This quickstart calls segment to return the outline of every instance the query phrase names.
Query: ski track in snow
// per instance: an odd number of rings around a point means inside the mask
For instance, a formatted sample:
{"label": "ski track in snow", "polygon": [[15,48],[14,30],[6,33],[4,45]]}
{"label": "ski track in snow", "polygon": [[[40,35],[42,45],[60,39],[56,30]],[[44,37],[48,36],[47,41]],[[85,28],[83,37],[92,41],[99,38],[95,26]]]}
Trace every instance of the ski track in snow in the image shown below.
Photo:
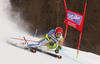
{"label": "ski track in snow", "polygon": [[[11,10],[12,8],[9,0],[0,0],[0,64],[36,64],[34,63],[39,64],[100,64],[100,56],[89,52],[80,51],[79,53],[79,57],[80,58],[76,59],[76,55],[77,51],[78,50],[67,47],[63,47],[59,54],[62,55],[62,59],[55,58],[45,54],[37,51],[37,53],[32,53],[26,50],[21,49],[17,47],[11,45],[7,43],[7,40],[9,40],[11,36],[12,37],[23,38],[24,35],[27,39],[32,40],[37,40],[37,41],[40,39],[29,35],[29,34],[24,32],[18,28],[18,27],[14,21],[19,20],[21,20],[17,18],[16,20],[11,18],[10,15],[11,17],[10,13],[11,15]],[[12,42],[23,42],[25,41],[20,41],[14,40]]]}
{"label": "ski track in snow", "polygon": [[61,55],[67,58],[80,64],[85,64],[81,62],[76,60],[76,59],[73,58],[69,56],[65,53],[67,50],[68,49],[63,48],[60,53]]}

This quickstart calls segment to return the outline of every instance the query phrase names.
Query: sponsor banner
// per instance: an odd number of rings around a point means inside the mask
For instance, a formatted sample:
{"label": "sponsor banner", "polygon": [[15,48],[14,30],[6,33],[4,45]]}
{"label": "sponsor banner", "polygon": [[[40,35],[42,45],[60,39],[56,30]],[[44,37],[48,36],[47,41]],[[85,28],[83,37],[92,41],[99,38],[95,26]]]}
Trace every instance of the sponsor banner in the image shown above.
{"label": "sponsor banner", "polygon": [[82,20],[83,16],[77,13],[71,11],[67,11],[68,15],[67,13],[67,19],[68,19],[74,22],[79,25],[80,25]]}
{"label": "sponsor banner", "polygon": [[84,16],[80,14],[69,10],[67,10],[67,17],[64,22],[64,23],[69,25],[70,26],[71,26],[76,29],[80,31],[81,31],[82,27],[82,23],[84,19],[83,17]]}

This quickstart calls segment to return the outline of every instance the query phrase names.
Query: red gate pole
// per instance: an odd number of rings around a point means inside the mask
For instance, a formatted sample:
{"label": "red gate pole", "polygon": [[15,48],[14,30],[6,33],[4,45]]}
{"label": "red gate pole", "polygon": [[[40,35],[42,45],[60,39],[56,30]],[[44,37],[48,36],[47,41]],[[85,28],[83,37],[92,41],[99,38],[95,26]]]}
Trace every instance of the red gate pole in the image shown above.
{"label": "red gate pole", "polygon": [[66,19],[67,17],[67,9],[66,0],[64,0],[65,7],[66,15]]}
{"label": "red gate pole", "polygon": [[[64,44],[66,38],[68,26],[68,24],[66,24],[66,28],[64,38],[63,44],[62,45]],[[66,0],[64,0],[65,7],[66,15],[66,19],[67,17],[67,9]],[[64,20],[67,21],[67,19]]]}
{"label": "red gate pole", "polygon": [[[83,25],[82,26],[82,30],[80,31],[80,35],[78,47],[76,58],[77,60],[78,57],[80,45],[82,35]],[[86,8],[87,6],[87,0],[86,0],[85,4],[84,11],[83,15],[85,19]],[[84,19],[83,22],[84,24]]]}
{"label": "red gate pole", "polygon": [[66,29],[64,38],[63,45],[64,43],[66,38],[67,32],[68,25],[66,25]]}
{"label": "red gate pole", "polygon": [[85,4],[84,11],[83,15],[85,16],[87,4],[87,0],[86,0]]}
{"label": "red gate pole", "polygon": [[82,35],[82,31],[81,30],[80,35],[78,47],[76,58],[77,60],[78,57],[80,45]]}

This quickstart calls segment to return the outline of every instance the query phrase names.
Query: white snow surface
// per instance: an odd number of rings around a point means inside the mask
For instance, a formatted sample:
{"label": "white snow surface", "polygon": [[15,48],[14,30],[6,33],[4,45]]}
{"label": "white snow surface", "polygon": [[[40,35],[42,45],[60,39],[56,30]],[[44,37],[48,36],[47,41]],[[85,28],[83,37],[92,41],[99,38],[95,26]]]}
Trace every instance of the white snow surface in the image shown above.
{"label": "white snow surface", "polygon": [[[28,39],[34,40],[37,41],[40,39],[38,38],[36,38],[31,36],[24,32],[21,31],[23,30],[19,30],[19,29],[16,24],[17,23],[12,22],[15,20],[13,19],[11,19],[9,14],[12,12],[10,11],[11,9],[12,8],[9,0],[0,0],[0,64],[100,64],[100,55],[98,55],[88,52],[81,51],[80,50],[78,59],[76,59],[76,55],[77,51],[78,50],[67,47],[63,46],[61,51],[60,51],[59,55],[62,55],[62,59],[59,59],[48,55],[37,51],[36,53],[32,53],[26,50],[24,50],[20,48],[13,46],[7,43],[7,40],[11,38],[10,37],[24,38],[22,37],[24,36]],[[15,40],[14,42],[19,42]]]}

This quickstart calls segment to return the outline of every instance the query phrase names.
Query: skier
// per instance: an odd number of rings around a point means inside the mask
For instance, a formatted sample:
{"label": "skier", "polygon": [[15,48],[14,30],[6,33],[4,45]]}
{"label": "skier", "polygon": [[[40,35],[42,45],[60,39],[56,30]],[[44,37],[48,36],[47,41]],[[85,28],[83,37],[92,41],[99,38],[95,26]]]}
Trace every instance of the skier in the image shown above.
{"label": "skier", "polygon": [[[62,35],[63,33],[63,29],[61,27],[57,27],[54,31],[54,29],[50,30],[42,40],[38,41],[39,45],[40,46],[36,46],[39,47],[37,48],[44,49],[43,47],[46,47],[48,49],[55,49],[55,53],[59,53],[59,51],[62,47],[63,43],[63,39],[64,39]],[[32,45],[32,42],[31,44],[27,44],[28,47],[33,46],[35,44]],[[26,43],[21,43],[24,45],[26,45]]]}
{"label": "skier", "polygon": [[46,45],[48,48],[49,49],[56,49],[55,52],[55,53],[59,53],[59,51],[62,47],[63,42],[63,38],[62,33],[63,35],[63,29],[61,27],[57,27],[55,30],[53,29],[49,31],[43,39],[38,42],[42,43],[42,45],[40,46],[42,46]]}

